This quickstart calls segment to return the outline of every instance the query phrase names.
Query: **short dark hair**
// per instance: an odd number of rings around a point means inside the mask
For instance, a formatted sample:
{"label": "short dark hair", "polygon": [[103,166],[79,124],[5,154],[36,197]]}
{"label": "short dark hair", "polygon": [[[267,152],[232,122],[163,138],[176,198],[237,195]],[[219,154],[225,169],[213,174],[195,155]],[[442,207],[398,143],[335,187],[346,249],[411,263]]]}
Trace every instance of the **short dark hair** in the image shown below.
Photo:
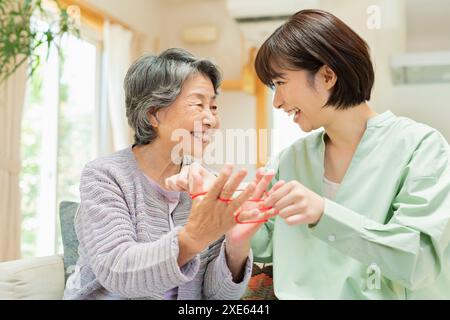
{"label": "short dark hair", "polygon": [[282,76],[274,68],[290,70],[308,70],[311,76],[315,75],[322,66],[326,65],[332,69],[337,77],[337,81],[325,106],[333,106],[339,109],[343,109],[360,104],[370,99],[372,89],[374,82],[374,71],[367,43],[347,25],[334,15],[325,11],[309,9],[297,12],[287,22],[282,25],[263,43],[256,56],[255,67],[258,76],[264,84],[273,87],[272,79]]}
{"label": "short dark hair", "polygon": [[154,141],[157,136],[157,131],[151,124],[148,118],[148,114],[154,114],[159,110],[172,104],[180,94],[185,81],[194,75],[201,74],[211,80],[216,95],[221,82],[221,73],[217,66],[209,60],[197,58],[186,50],[178,48],[172,48],[166,50],[159,55],[146,54],[133,63],[129,69],[124,80],[124,85],[126,104],[126,113],[130,126],[134,129],[135,145],[145,145]]}

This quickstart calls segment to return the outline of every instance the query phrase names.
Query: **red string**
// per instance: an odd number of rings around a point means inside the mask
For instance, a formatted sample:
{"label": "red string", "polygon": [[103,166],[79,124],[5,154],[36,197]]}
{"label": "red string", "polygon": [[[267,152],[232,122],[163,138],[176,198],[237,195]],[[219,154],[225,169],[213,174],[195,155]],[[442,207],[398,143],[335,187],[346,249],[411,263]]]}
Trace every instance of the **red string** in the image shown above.
{"label": "red string", "polygon": [[[235,222],[238,224],[244,224],[261,223],[269,221],[267,220],[269,219],[265,219],[250,221],[241,221],[240,222],[239,217],[242,212],[242,208],[239,208],[235,216]],[[192,200],[200,196],[206,195],[208,192],[204,191],[206,192],[202,192],[194,194],[190,194]],[[234,200],[231,198],[227,199],[225,198],[219,197],[218,200],[228,204],[229,203]],[[272,207],[268,207],[262,206],[264,207],[258,209],[262,212],[264,212],[269,210],[273,208]],[[246,201],[255,202],[261,202],[264,200],[262,199],[257,199],[251,198]],[[264,195],[267,196],[267,192],[264,192]],[[243,190],[235,190],[238,191],[245,191]]]}
{"label": "red string", "polygon": [[205,195],[208,193],[206,192],[203,192],[195,194],[190,194],[192,200],[193,200],[198,197],[201,196]]}

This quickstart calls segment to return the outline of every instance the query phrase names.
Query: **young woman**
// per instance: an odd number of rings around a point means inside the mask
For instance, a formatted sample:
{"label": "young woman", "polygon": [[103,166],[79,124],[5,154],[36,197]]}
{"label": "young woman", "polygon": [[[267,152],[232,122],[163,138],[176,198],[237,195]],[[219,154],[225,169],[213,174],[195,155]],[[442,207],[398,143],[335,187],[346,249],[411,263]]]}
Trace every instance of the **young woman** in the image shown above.
{"label": "young woman", "polygon": [[272,206],[280,213],[258,231],[252,241],[255,261],[273,261],[275,294],[281,299],[377,299],[450,298],[450,150],[447,142],[437,130],[409,119],[395,116],[390,110],[379,115],[368,105],[374,80],[374,72],[367,43],[333,14],[317,10],[305,10],[297,13],[271,35],[261,47],[256,58],[256,71],[261,80],[275,89],[274,108],[294,115],[293,120],[306,132],[319,128],[323,129],[297,141],[279,154],[274,164],[276,174],[274,182],[282,180],[287,182],[276,184],[265,202],[265,206]]}

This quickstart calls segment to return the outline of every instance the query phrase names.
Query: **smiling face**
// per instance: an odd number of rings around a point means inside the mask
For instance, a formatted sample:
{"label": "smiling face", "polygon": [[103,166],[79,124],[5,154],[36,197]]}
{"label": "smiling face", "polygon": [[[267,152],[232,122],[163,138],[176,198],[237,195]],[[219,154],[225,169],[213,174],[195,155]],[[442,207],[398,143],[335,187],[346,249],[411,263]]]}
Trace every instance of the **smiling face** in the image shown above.
{"label": "smiling face", "polygon": [[336,82],[336,77],[333,71],[325,65],[313,76],[310,72],[303,70],[282,70],[276,71],[281,75],[271,81],[275,87],[275,91],[273,104],[276,109],[281,109],[293,117],[293,121],[299,125],[303,131],[307,132],[325,126],[333,119],[333,115],[337,112],[334,108],[325,106],[330,96],[332,88]]}
{"label": "smiling face", "polygon": [[170,106],[160,109],[155,116],[150,116],[150,120],[153,126],[157,128],[158,134],[158,138],[166,145],[174,147],[180,143],[180,136],[182,140],[182,151],[184,155],[191,155],[197,158],[201,157],[204,149],[211,140],[211,137],[215,130],[219,128],[218,108],[216,102],[216,94],[212,83],[210,79],[201,74],[195,74],[183,83],[181,92],[176,99]]}

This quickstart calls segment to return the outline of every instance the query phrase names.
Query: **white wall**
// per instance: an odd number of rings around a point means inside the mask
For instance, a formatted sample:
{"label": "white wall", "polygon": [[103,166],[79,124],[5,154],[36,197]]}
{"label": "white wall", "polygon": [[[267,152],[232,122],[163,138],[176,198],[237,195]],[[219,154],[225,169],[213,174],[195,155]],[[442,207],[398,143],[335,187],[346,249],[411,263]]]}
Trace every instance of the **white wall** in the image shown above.
{"label": "white wall", "polygon": [[[221,68],[226,79],[237,79],[240,75],[241,66],[243,62],[241,58],[241,43],[240,32],[237,24],[229,14],[224,0],[199,1],[184,1],[164,0],[162,7],[164,18],[161,25],[161,48],[182,47],[198,56],[213,59]],[[187,44],[182,41],[182,33],[185,28],[200,26],[202,25],[212,25],[218,28],[219,33],[217,42],[204,44]]]}
{"label": "white wall", "polygon": [[450,1],[446,0],[408,0],[406,3],[407,25],[407,50],[411,52],[440,50],[449,51],[450,49],[450,39],[449,35],[450,31],[450,7]]}
{"label": "white wall", "polygon": [[149,35],[158,35],[160,31],[161,16],[160,11],[160,1],[156,0],[126,0],[128,1],[120,0],[83,0],[88,4],[105,12],[127,24],[139,31]]}
{"label": "white wall", "polygon": [[156,39],[161,33],[161,21],[162,19],[160,1],[156,0],[83,0],[89,5],[102,11],[126,24],[135,30],[135,47],[133,51],[133,58],[136,58],[144,52],[153,52],[155,48],[155,43]]}
{"label": "white wall", "polygon": [[433,127],[440,131],[450,143],[450,127],[449,123],[450,115],[450,83],[446,84],[432,84],[397,86],[394,92],[395,93],[394,100],[396,104],[394,108],[391,108],[396,114],[405,116]]}
{"label": "white wall", "polygon": [[[407,51],[412,52],[435,51],[450,51],[450,18],[450,1],[446,0],[408,0],[406,4],[407,22]],[[400,86],[395,89],[395,98],[398,105],[397,109],[403,114],[412,118],[419,120],[436,128],[450,141],[450,128],[449,124],[450,114],[450,83],[445,84],[432,84]]]}
{"label": "white wall", "polygon": [[[448,140],[450,140],[450,129],[448,125],[448,119],[450,119],[450,84],[403,85],[397,87],[392,84],[389,66],[389,58],[393,55],[410,51],[450,50],[448,31],[444,26],[450,25],[445,18],[449,10],[450,4],[443,8],[437,4],[440,0],[425,1],[421,0],[415,0],[408,2],[401,0],[362,0],[358,1],[344,0],[337,1],[329,0],[321,0],[321,9],[328,10],[339,17],[347,23],[367,41],[371,49],[376,72],[373,96],[370,103],[379,113],[389,109],[398,115],[405,116],[427,124],[441,131]],[[381,29],[369,30],[366,25],[367,16],[366,10],[369,5],[378,5],[381,10]]]}
{"label": "white wall", "polygon": [[[405,10],[404,0],[361,0],[357,1],[345,0],[336,1],[330,0],[321,0],[321,9],[329,11],[344,21],[362,37],[366,40],[371,50],[371,54],[375,69],[375,83],[372,97],[370,104],[379,112],[392,108],[395,113],[395,103],[393,103],[393,98],[395,89],[390,78],[389,61],[390,56],[405,51],[406,41]],[[381,29],[368,29],[367,24],[368,19],[367,8],[372,5],[379,6],[381,14]]]}

